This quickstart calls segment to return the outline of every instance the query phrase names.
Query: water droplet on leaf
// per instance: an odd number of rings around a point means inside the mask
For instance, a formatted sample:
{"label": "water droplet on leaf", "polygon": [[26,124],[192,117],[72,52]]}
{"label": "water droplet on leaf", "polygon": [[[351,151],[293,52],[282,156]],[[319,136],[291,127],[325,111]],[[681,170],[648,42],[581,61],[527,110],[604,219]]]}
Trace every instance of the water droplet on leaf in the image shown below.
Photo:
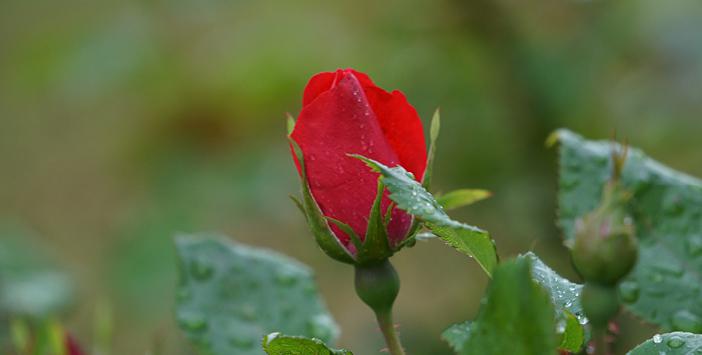
{"label": "water droplet on leaf", "polygon": [[689,238],[687,242],[688,246],[688,251],[691,256],[698,256],[702,255],[702,236],[693,236]]}
{"label": "water droplet on leaf", "polygon": [[652,339],[654,343],[658,344],[662,342],[662,336],[659,334],[655,334]]}
{"label": "water droplet on leaf", "polygon": [[257,319],[256,308],[251,305],[243,305],[240,310],[240,313],[241,317],[248,321],[253,321]]}
{"label": "water droplet on leaf", "polygon": [[291,273],[290,270],[284,270],[286,269],[282,270],[281,270],[276,273],[275,279],[278,284],[282,286],[291,286],[295,284],[297,280],[294,274]]}
{"label": "water droplet on leaf", "polygon": [[211,278],[215,270],[209,265],[204,262],[197,260],[193,260],[191,263],[191,273],[195,279],[201,281],[205,281]]}
{"label": "water droplet on leaf", "polygon": [[667,341],[667,345],[672,348],[678,348],[684,345],[685,341],[681,338],[677,336],[673,336]]}
{"label": "water droplet on leaf", "polygon": [[620,284],[619,289],[619,293],[622,300],[626,303],[633,303],[637,301],[639,296],[640,289],[638,283],[634,281],[625,281]]}
{"label": "water droplet on leaf", "polygon": [[208,325],[206,320],[204,316],[200,314],[196,313],[182,313],[178,315],[178,321],[181,326],[190,331],[195,332],[204,331]]}

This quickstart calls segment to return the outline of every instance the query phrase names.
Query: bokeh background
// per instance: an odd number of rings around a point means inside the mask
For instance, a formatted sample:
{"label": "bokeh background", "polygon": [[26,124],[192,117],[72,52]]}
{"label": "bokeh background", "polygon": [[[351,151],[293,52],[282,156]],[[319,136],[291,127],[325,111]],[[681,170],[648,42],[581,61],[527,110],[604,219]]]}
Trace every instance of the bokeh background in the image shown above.
{"label": "bokeh background", "polygon": [[[486,188],[495,194],[490,200],[455,212],[453,216],[492,231],[502,258],[532,249],[562,274],[576,280],[555,224],[556,154],[543,143],[553,129],[566,126],[591,138],[609,138],[613,131],[668,165],[700,177],[702,173],[702,4],[697,0],[534,0],[351,1],[195,0],[34,1],[4,0],[0,5],[0,239],[30,245],[28,256],[44,255],[73,279],[72,306],[61,315],[62,322],[88,347],[96,340],[95,319],[110,313],[113,320],[111,348],[114,354],[141,354],[158,348],[162,354],[191,354],[173,319],[173,292],[176,274],[172,236],[182,232],[220,232],[245,243],[272,248],[295,257],[315,268],[322,293],[343,331],[340,344],[362,354],[375,354],[384,346],[370,312],[357,300],[352,287],[352,269],[329,259],[317,249],[299,213],[286,196],[300,191],[285,139],[285,112],[299,113],[302,90],[308,78],[316,72],[351,67],[369,73],[382,88],[403,90],[427,124],[436,106],[442,108],[442,128],[436,165],[435,191],[465,187]],[[487,281],[477,264],[435,240],[404,251],[394,258],[403,283],[396,314],[405,344],[412,354],[450,354],[438,335],[450,324],[473,318]],[[620,353],[654,332],[651,327],[623,315]],[[16,253],[7,248],[0,256],[5,262]]]}

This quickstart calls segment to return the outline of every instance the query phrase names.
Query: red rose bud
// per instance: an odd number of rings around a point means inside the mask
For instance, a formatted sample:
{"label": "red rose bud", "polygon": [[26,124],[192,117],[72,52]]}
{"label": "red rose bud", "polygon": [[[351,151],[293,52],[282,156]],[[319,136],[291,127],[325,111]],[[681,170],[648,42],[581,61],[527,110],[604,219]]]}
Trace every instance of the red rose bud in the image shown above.
{"label": "red rose bud", "polygon": [[319,244],[329,255],[344,262],[355,263],[375,262],[388,258],[408,236],[412,222],[412,216],[392,206],[386,190],[378,197],[378,173],[373,172],[362,162],[348,154],[358,154],[378,161],[389,166],[401,165],[419,180],[423,178],[427,162],[425,139],[421,121],[416,111],[399,91],[388,92],[376,86],[366,74],[347,69],[317,74],[311,78],[304,91],[302,110],[290,135],[295,162],[303,180],[303,193],[308,192],[302,206]]}

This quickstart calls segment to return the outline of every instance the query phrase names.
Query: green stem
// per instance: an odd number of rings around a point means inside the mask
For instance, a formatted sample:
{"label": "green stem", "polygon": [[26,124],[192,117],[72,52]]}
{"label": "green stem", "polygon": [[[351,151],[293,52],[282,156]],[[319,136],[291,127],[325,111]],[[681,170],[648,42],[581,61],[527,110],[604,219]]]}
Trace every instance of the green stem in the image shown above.
{"label": "green stem", "polygon": [[399,291],[400,284],[398,275],[390,262],[386,259],[379,263],[367,265],[356,265],[355,270],[355,288],[358,295],[361,300],[372,309],[376,316],[377,321],[385,339],[390,355],[405,355],[393,323],[392,308]]}
{"label": "green stem", "polygon": [[606,328],[593,328],[593,336],[595,344],[595,355],[610,355],[609,349],[609,345],[606,338],[607,334]]}
{"label": "green stem", "polygon": [[405,355],[404,349],[403,349],[396,331],[392,316],[392,312],[389,308],[389,310],[376,312],[376,316],[380,329],[383,334],[390,355]]}

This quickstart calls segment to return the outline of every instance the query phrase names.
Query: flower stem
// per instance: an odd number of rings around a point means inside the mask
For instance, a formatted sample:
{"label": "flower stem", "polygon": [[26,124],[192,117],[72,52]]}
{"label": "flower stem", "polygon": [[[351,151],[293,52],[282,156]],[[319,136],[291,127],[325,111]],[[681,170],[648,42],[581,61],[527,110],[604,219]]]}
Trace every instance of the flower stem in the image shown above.
{"label": "flower stem", "polygon": [[386,311],[382,311],[376,312],[376,316],[378,324],[383,335],[390,355],[405,355],[404,349],[403,349],[401,344],[397,333],[394,324],[391,309]]}
{"label": "flower stem", "polygon": [[609,348],[609,344],[607,340],[607,333],[606,328],[596,327],[598,328],[593,328],[593,334],[595,349],[595,355],[610,355]]}
{"label": "flower stem", "polygon": [[361,300],[372,309],[376,316],[377,321],[385,339],[390,355],[405,355],[393,323],[392,308],[395,300],[398,294],[400,285],[399,278],[392,264],[386,259],[379,263],[368,265],[356,265],[355,270],[355,288],[358,295]]}

